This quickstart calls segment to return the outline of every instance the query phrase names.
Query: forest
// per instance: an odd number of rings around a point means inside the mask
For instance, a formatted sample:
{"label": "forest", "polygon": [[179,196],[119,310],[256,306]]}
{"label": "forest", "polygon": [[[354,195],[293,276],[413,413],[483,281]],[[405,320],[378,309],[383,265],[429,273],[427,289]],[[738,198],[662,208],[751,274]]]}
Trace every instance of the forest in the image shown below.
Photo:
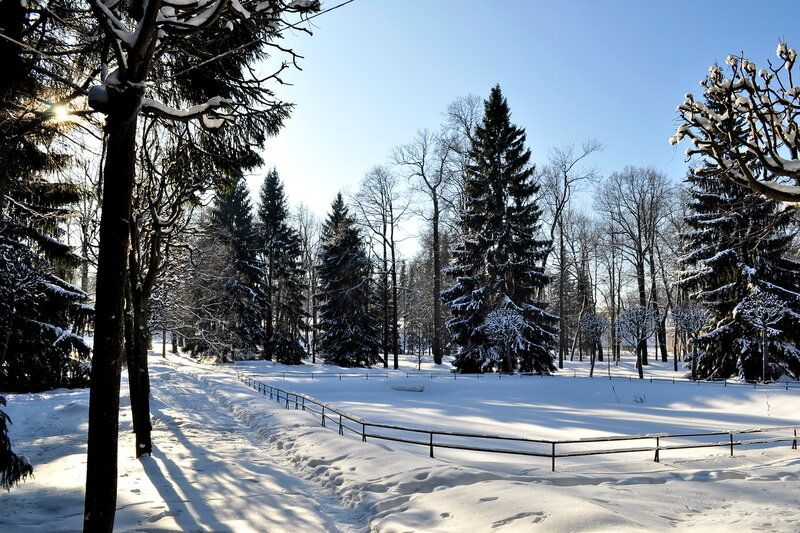
{"label": "forest", "polygon": [[[458,95],[411,138],[374,156],[376,166],[360,170],[358,185],[334,196],[326,213],[289,203],[283,183],[297,179],[272,166],[262,147],[290,118],[293,105],[275,95],[286,71],[297,70],[302,56],[282,40],[287,30],[310,33],[308,21],[348,3],[323,7],[317,0],[219,1],[52,1],[45,3],[0,0],[0,219],[0,390],[15,393],[90,386],[85,530],[109,530],[113,524],[121,372],[128,373],[137,457],[152,452],[148,354],[180,353],[219,363],[261,359],[292,366],[318,362],[343,367],[397,367],[400,354],[441,366],[446,357],[458,373],[557,373],[567,361],[583,361],[594,374],[597,364],[634,360],[640,379],[654,357],[692,380],[800,380],[800,254],[797,203],[800,198],[800,88],[794,85],[796,51],[782,41],[764,68],[740,54],[710,68],[699,93],[675,97],[677,130],[669,143],[687,145],[685,175],[669,176],[655,167],[631,165],[601,172],[595,158],[605,149],[603,139],[590,137],[556,148],[530,146],[525,133],[546,124],[517,124],[501,82],[480,95]],[[8,445],[8,417],[0,410],[0,484],[6,488],[31,474],[31,465]],[[245,179],[255,173],[262,184],[253,195]],[[404,241],[417,241],[415,253],[404,256]]]}

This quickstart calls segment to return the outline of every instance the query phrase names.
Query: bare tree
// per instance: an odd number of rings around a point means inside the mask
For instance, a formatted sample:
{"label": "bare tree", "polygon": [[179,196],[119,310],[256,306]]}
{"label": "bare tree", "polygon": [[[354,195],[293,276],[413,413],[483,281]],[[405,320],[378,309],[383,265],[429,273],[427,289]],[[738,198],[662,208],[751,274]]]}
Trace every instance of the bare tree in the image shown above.
{"label": "bare tree", "polygon": [[426,197],[430,203],[430,208],[419,213],[429,223],[432,237],[433,269],[433,282],[431,294],[433,310],[433,358],[436,365],[442,364],[442,333],[443,327],[441,293],[442,289],[442,272],[440,228],[443,214],[450,200],[449,193],[457,171],[458,139],[445,130],[435,133],[421,129],[410,143],[395,148],[393,152],[394,162],[402,169],[406,171],[409,179],[414,180],[415,189]]}
{"label": "bare tree", "polygon": [[[771,198],[781,201],[800,202],[800,139],[798,121],[800,114],[800,90],[792,76],[798,53],[784,42],[780,42],[776,50],[777,64],[767,61],[767,68],[758,69],[756,64],[743,56],[729,55],[726,60],[728,67],[727,77],[721,66],[713,65],[702,84],[705,88],[705,97],[722,107],[719,113],[690,94],[678,108],[681,122],[676,133],[669,141],[675,145],[687,136],[692,140],[692,146],[686,150],[687,156],[701,155],[715,162],[722,176]],[[724,144],[714,141],[723,138]]]}
{"label": "bare tree", "polygon": [[706,325],[709,317],[708,310],[702,305],[694,302],[690,302],[676,305],[672,310],[672,319],[675,326],[676,334],[683,336],[685,344],[688,344],[688,340],[691,340],[692,346],[691,359],[692,363],[691,368],[691,376],[692,380],[697,380],[697,361],[699,355],[697,349],[697,339],[699,334]]}
{"label": "bare tree", "polygon": [[580,325],[582,331],[591,343],[591,354],[590,377],[593,376],[595,365],[595,352],[602,354],[602,338],[609,326],[609,321],[605,316],[594,313],[588,313],[581,318]]}
{"label": "bare tree", "polygon": [[[657,327],[657,313],[651,308],[640,305],[636,305],[624,311],[623,311],[619,318],[617,325],[620,336],[631,345],[638,347],[644,346],[646,351],[647,341],[655,332]],[[643,380],[643,368],[642,351],[637,349],[636,367],[638,371],[639,378]]]}
{"label": "bare tree", "polygon": [[[652,168],[626,167],[623,171],[612,174],[602,185],[595,197],[595,204],[613,227],[612,231],[620,236],[619,245],[624,257],[629,261],[634,268],[638,294],[638,305],[643,306],[650,306],[658,312],[659,307],[657,292],[653,287],[652,281],[655,276],[654,246],[667,210],[670,187],[664,174]],[[637,361],[641,360],[642,364],[648,364],[646,342],[637,347]],[[651,290],[648,297],[646,267],[650,264]]]}
{"label": "bare tree", "polygon": [[[406,216],[410,203],[405,191],[401,188],[397,175],[379,165],[366,174],[357,193],[352,198],[362,223],[376,238],[381,249],[383,291],[384,337],[384,366],[388,366],[388,350],[391,345],[394,360],[392,365],[395,369],[399,368],[399,336],[398,332],[399,322],[398,290],[397,277],[398,255],[397,245],[399,241],[396,233],[400,223]],[[391,334],[391,339],[386,338]]]}
{"label": "bare tree", "polygon": [[769,344],[768,340],[770,329],[778,325],[789,310],[783,300],[772,294],[760,291],[740,302],[735,310],[736,314],[741,316],[749,323],[760,330],[761,334],[762,368],[762,382],[767,382],[769,378]]}
{"label": "bare tree", "polygon": [[317,279],[316,259],[319,249],[320,223],[318,217],[306,206],[300,203],[295,212],[295,224],[301,241],[303,267],[307,277],[306,290],[306,310],[311,321],[310,328],[307,328],[305,334],[306,338],[305,343],[308,350],[312,356],[312,362],[316,362],[317,340],[317,307],[316,303]]}
{"label": "bare tree", "polygon": [[[578,150],[573,144],[551,150],[548,163],[542,175],[542,188],[550,223],[549,235],[551,242],[555,242],[555,234],[559,235],[558,244],[559,298],[558,302],[559,328],[558,367],[563,368],[564,355],[566,351],[566,335],[563,316],[565,307],[565,284],[567,273],[565,242],[565,212],[574,194],[584,185],[597,180],[600,175],[595,167],[585,164],[591,155],[602,150],[603,146],[595,139],[586,139]],[[544,257],[545,265],[549,257]]]}

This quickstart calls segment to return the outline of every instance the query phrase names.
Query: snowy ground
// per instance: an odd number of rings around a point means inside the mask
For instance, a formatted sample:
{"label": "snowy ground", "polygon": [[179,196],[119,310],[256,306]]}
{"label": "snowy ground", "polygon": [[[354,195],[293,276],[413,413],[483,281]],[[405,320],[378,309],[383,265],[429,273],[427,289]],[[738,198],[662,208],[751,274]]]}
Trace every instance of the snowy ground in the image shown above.
{"label": "snowy ground", "polygon": [[[566,465],[553,475],[540,462],[520,468],[514,456],[497,461],[467,456],[426,457],[421,451],[339,436],[302,411],[286,410],[238,382],[229,367],[210,367],[171,357],[168,362],[152,357],[155,454],[139,463],[129,457],[133,446],[127,408],[122,418],[118,530],[157,529],[217,531],[530,531],[633,531],[674,529],[797,531],[800,515],[800,453],[785,446],[743,451],[730,458],[724,450],[704,450],[700,457],[680,454],[654,464],[651,457],[615,459],[589,469],[586,464]],[[439,379],[401,378],[404,383],[425,381],[422,393],[395,391],[390,387],[401,380],[374,377],[334,378],[282,377],[283,368],[252,362],[237,364],[236,369],[271,373],[270,382],[294,390],[302,390],[373,419],[379,417],[425,427],[472,423],[486,426],[486,431],[554,437],[565,434],[638,433],[692,427],[733,427],[798,423],[800,392],[777,389],[570,378],[453,379],[442,370],[434,371]],[[32,457],[36,478],[0,497],[0,531],[62,531],[80,529],[85,461],[86,391],[58,391],[35,395],[9,395],[15,449]]]}

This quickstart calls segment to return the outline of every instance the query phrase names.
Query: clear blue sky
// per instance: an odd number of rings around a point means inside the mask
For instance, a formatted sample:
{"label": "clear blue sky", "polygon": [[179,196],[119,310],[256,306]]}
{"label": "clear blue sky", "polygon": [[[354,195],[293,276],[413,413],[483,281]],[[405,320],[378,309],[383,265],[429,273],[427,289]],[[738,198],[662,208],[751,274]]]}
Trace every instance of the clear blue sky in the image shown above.
{"label": "clear blue sky", "polygon": [[[286,78],[295,85],[280,90],[280,95],[297,104],[292,117],[278,137],[270,141],[264,156],[268,166],[276,166],[284,180],[290,203],[304,202],[323,216],[337,190],[353,190],[369,167],[384,162],[391,147],[410,140],[418,128],[440,125],[447,103],[470,92],[485,98],[493,84],[499,83],[509,100],[514,122],[526,128],[535,161],[544,163],[549,149],[595,136],[607,147],[595,160],[602,173],[610,173],[628,164],[653,165],[679,180],[685,171],[684,146],[674,148],[667,143],[675,128],[675,109],[686,92],[697,92],[699,82],[715,59],[722,62],[728,53],[744,52],[759,65],[772,58],[779,38],[800,48],[800,5],[795,1],[662,1],[372,0],[359,0],[314,19],[314,36],[290,35],[286,41],[304,56],[302,72],[293,72]],[[254,190],[264,176],[250,178]],[[326,0],[323,8],[337,5],[340,0]]]}

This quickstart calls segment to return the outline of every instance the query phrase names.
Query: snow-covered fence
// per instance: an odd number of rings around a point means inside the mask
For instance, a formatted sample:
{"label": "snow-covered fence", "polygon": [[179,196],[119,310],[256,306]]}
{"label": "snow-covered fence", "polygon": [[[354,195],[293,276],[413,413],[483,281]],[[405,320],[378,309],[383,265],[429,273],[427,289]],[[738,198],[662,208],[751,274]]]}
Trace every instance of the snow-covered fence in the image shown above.
{"label": "snow-covered fence", "polygon": [[[574,458],[601,455],[648,452],[653,453],[655,462],[660,462],[662,451],[725,447],[730,449],[730,455],[734,456],[734,448],[762,444],[791,443],[791,448],[797,450],[797,431],[800,426],[786,426],[674,434],[660,433],[641,435],[618,435],[572,439],[539,439],[468,432],[415,428],[390,424],[374,423],[345,412],[305,394],[288,391],[255,379],[250,375],[237,372],[238,380],[288,409],[294,408],[318,415],[322,426],[337,430],[340,436],[349,431],[365,442],[369,439],[379,439],[427,447],[431,459],[436,448],[465,451],[549,458],[551,463],[551,470],[555,472],[556,458]],[[503,443],[505,447],[472,444],[486,441],[493,443]],[[616,445],[639,442],[643,445],[616,447]],[[765,435],[764,437],[746,438],[750,435]],[[517,447],[509,447],[508,443],[515,443]]]}

